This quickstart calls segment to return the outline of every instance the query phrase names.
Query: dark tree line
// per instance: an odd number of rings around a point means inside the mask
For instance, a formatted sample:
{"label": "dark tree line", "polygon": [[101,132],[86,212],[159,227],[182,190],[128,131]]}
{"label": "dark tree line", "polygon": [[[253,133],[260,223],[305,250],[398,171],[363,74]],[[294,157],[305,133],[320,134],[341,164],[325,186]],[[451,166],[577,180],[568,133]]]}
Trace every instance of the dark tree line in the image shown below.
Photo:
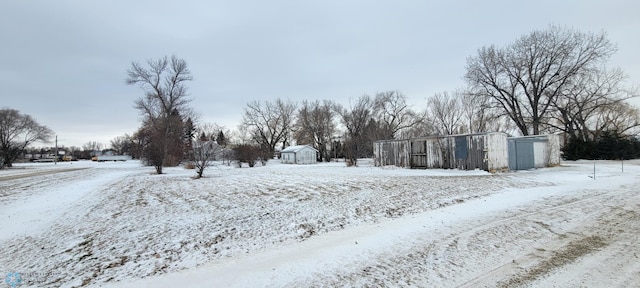
{"label": "dark tree line", "polygon": [[607,160],[623,160],[640,158],[640,140],[635,137],[622,135],[614,131],[604,131],[597,140],[585,140],[578,138],[571,138],[562,149],[564,158],[568,160],[590,159]]}

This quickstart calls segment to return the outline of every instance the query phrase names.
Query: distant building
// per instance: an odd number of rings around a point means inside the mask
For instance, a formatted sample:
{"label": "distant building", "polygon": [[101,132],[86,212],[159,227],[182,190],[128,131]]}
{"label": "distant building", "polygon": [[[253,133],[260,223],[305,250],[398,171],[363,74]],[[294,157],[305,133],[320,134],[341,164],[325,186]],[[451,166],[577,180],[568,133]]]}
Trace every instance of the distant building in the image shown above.
{"label": "distant building", "polygon": [[316,164],[317,160],[318,150],[308,145],[298,145],[294,146],[290,146],[280,151],[280,155],[281,163],[288,164]]}

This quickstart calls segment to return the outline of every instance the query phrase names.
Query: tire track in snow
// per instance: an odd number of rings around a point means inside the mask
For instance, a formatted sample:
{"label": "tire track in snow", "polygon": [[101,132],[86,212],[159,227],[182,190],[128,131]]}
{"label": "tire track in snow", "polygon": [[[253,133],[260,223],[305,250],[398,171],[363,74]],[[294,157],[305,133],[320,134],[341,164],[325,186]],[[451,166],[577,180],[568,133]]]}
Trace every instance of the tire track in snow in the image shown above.
{"label": "tire track in snow", "polygon": [[[213,264],[187,271],[178,278],[162,275],[128,285],[151,287],[171,287],[178,284],[181,279],[188,278],[190,287],[249,287],[253,283],[262,283],[267,286],[276,287],[288,286],[297,287],[330,286],[354,284],[343,279],[327,279],[327,275],[340,275],[333,270],[340,265],[341,269],[359,267],[351,261],[367,261],[372,257],[378,257],[388,249],[399,246],[409,248],[411,243],[404,242],[414,234],[416,218],[420,218],[422,223],[429,223],[433,218],[450,220],[447,211],[459,211],[458,205],[453,205],[448,207],[401,218],[388,219],[375,224],[364,224],[335,232],[319,234],[299,243],[290,240],[283,243],[284,246],[276,250],[271,249],[260,252],[254,252],[246,256],[238,255],[231,260],[218,264]],[[463,202],[459,205],[482,206],[480,198],[472,201]],[[425,226],[424,230],[428,231],[439,230],[439,225],[430,223]],[[463,219],[465,215],[460,215],[458,219]],[[381,283],[369,283],[369,285],[376,285]],[[338,258],[339,264],[334,263]],[[379,239],[383,239],[381,244]]]}
{"label": "tire track in snow", "polygon": [[[384,286],[391,285],[403,287],[424,286],[456,287],[461,284],[465,287],[494,287],[496,279],[488,277],[491,281],[481,281],[487,274],[501,277],[518,272],[529,262],[537,263],[554,251],[559,251],[571,241],[579,240],[589,236],[589,225],[577,220],[562,227],[563,235],[544,227],[519,235],[508,235],[516,230],[538,225],[536,220],[554,215],[562,220],[564,214],[556,212],[567,210],[581,210],[597,209],[590,216],[583,219],[590,223],[595,222],[596,218],[606,215],[610,208],[611,196],[615,195],[617,204],[623,199],[638,194],[631,189],[621,196],[618,191],[588,196],[580,199],[570,196],[571,201],[560,199],[561,203],[550,207],[541,207],[535,203],[524,211],[516,210],[515,215],[503,219],[495,220],[495,216],[489,216],[489,223],[479,226],[473,226],[473,218],[463,226],[455,228],[459,230],[472,229],[464,232],[450,234],[440,238],[425,236],[419,240],[402,244],[408,246],[415,245],[415,249],[395,251],[391,256],[384,253],[373,256],[377,259],[376,264],[359,267],[360,272],[344,273],[336,271],[315,274],[309,278],[322,279],[324,274],[335,274],[329,281],[320,281],[321,285],[309,284],[314,282],[301,281],[295,284],[305,286],[310,285],[314,287],[340,285],[371,286]],[[515,258],[516,262],[501,263],[494,260],[504,260],[510,249],[519,247],[526,248],[517,254],[533,253],[527,257]],[[470,249],[471,237],[487,234],[485,238],[478,240],[481,245]],[[538,250],[531,248],[545,245],[545,241],[550,241],[552,247],[543,246],[552,252],[534,253]],[[493,247],[486,238],[491,238],[504,247]],[[494,267],[499,265],[495,272],[483,271],[483,267]],[[462,281],[470,275],[480,275],[475,279],[468,279],[465,285]],[[526,242],[534,236],[538,244],[531,245]],[[493,255],[494,250],[504,250],[498,255]],[[486,254],[476,248],[488,249]],[[529,239],[521,239],[522,236],[529,236]]]}
{"label": "tire track in snow", "polygon": [[[517,274],[525,267],[529,267],[540,261],[541,258],[548,258],[551,252],[560,250],[572,241],[578,241],[586,237],[581,232],[586,229],[580,226],[596,221],[608,207],[604,203],[611,198],[610,193],[599,193],[576,200],[557,199],[560,203],[542,208],[534,206],[527,209],[518,214],[475,227],[469,231],[459,234],[456,238],[455,250],[450,248],[448,252],[463,255],[468,255],[480,248],[477,243],[487,244],[489,238],[498,239],[504,238],[506,234],[516,234],[515,238],[530,239],[537,239],[529,247],[515,243],[507,243],[500,241],[499,246],[511,245],[507,247],[494,247],[494,249],[510,250],[519,247],[528,249],[514,251],[513,260],[506,263],[492,262],[499,266],[487,271],[482,271],[478,277],[471,279],[460,287],[479,287],[483,285],[495,285],[495,278],[503,279],[509,275]],[[581,214],[580,221],[574,221],[570,214]],[[576,211],[590,211],[585,214]],[[546,222],[556,223],[554,225],[546,224]],[[485,263],[490,260],[485,258]]]}
{"label": "tire track in snow", "polygon": [[[76,173],[64,178],[59,178],[57,182],[46,184],[38,190],[25,194],[15,193],[13,201],[3,203],[4,208],[0,209],[0,217],[3,221],[2,229],[0,229],[0,241],[5,241],[13,237],[23,236],[41,232],[50,227],[50,224],[66,212],[73,203],[79,200],[85,195],[100,189],[110,182],[130,172],[126,171],[109,171],[110,173],[105,175],[102,170],[98,179],[92,179],[99,173],[97,169],[89,172],[75,170]],[[74,180],[82,177],[86,180]],[[73,183],[71,188],[68,183]]]}

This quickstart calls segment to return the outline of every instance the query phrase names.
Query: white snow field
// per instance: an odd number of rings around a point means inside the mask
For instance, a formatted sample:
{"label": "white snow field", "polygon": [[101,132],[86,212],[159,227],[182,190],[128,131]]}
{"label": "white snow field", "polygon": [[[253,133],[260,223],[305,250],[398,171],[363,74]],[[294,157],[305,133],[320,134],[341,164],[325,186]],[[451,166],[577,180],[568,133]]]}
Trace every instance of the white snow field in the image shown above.
{"label": "white snow field", "polygon": [[492,174],[480,171],[436,170],[413,170],[388,167],[371,167],[371,161],[362,160],[359,167],[347,167],[342,163],[325,163],[314,165],[286,165],[273,161],[260,168],[236,168],[220,165],[205,170],[205,178],[194,180],[195,171],[177,167],[165,169],[166,174],[154,176],[152,167],[142,167],[139,162],[105,163],[86,162],[17,164],[15,168],[0,171],[0,273],[19,273],[20,278],[1,282],[0,287],[36,287],[571,287],[640,287],[640,161],[595,161],[589,161],[565,162],[559,167],[527,171]]}

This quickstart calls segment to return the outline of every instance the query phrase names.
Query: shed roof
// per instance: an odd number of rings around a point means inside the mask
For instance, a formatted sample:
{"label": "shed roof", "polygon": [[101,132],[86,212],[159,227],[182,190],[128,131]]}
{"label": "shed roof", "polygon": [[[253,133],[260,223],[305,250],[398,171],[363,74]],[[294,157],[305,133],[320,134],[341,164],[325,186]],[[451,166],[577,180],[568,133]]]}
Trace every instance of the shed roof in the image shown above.
{"label": "shed roof", "polygon": [[429,135],[416,137],[405,139],[401,139],[379,140],[373,142],[375,143],[391,142],[390,143],[401,141],[407,141],[426,140],[433,139],[437,140],[440,139],[460,137],[467,136],[479,136],[498,135],[502,135],[506,138],[507,134],[503,132],[480,132],[478,133],[461,134],[445,135]]}
{"label": "shed roof", "polygon": [[295,146],[290,146],[282,150],[281,153],[296,153],[301,150],[307,148],[311,149],[317,152],[318,152],[316,149],[311,146],[307,145],[293,145]]}
{"label": "shed roof", "polygon": [[550,137],[558,136],[555,134],[542,134],[540,135],[532,135],[524,136],[508,137],[508,140],[510,140],[522,142],[548,142]]}

